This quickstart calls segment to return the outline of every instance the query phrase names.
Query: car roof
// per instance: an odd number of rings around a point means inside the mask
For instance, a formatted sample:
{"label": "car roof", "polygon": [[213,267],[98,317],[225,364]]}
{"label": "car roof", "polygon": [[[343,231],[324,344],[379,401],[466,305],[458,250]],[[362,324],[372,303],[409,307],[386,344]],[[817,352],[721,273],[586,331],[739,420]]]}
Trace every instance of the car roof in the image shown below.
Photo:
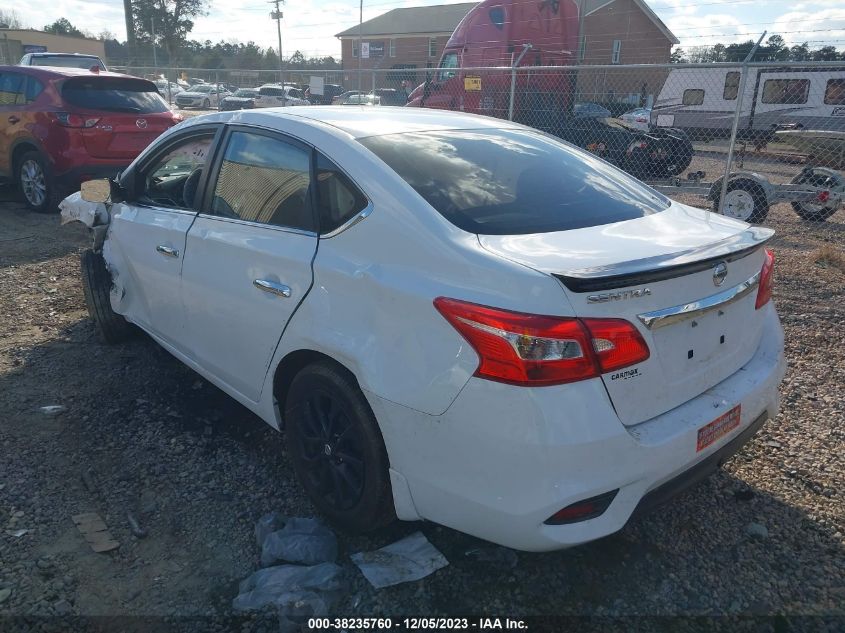
{"label": "car roof", "polygon": [[81,57],[86,57],[99,59],[98,55],[90,54],[73,53],[55,52],[51,52],[34,52],[29,54],[33,57],[48,56]]}
{"label": "car roof", "polygon": [[0,66],[0,71],[10,71],[23,72],[39,76],[49,79],[63,77],[75,77],[79,76],[92,77],[105,77],[128,78],[137,79],[141,81],[150,81],[124,74],[106,71],[92,72],[88,69],[64,67],[16,65],[14,66],[8,65],[6,66]]}
{"label": "car roof", "polygon": [[213,121],[227,122],[234,117],[240,123],[280,129],[287,121],[320,127],[330,126],[340,133],[356,138],[402,133],[446,130],[519,129],[523,126],[501,119],[445,110],[410,107],[386,107],[374,109],[363,106],[313,106],[306,108],[270,108],[251,111],[229,112],[193,117],[181,126]]}

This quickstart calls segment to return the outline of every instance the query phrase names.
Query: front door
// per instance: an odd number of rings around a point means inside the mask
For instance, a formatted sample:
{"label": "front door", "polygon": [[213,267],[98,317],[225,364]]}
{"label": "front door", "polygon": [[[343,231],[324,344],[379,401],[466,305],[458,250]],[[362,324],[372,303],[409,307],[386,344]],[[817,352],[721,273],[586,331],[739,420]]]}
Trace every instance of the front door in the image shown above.
{"label": "front door", "polygon": [[270,361],[287,322],[310,289],[312,281],[312,262],[317,246],[311,171],[311,150],[300,143],[278,134],[245,127],[233,127],[228,132],[222,157],[217,160],[201,212],[188,232],[182,276],[186,324],[191,357],[203,367],[249,400],[257,401]]}
{"label": "front door", "polygon": [[110,236],[106,243],[106,258],[111,264],[116,290],[113,301],[117,311],[178,350],[185,352],[184,321],[180,284],[180,276],[185,254],[187,232],[195,218],[194,197],[216,130],[206,128],[182,137],[170,144],[137,175],[137,192],[131,201],[114,204],[111,209]]}

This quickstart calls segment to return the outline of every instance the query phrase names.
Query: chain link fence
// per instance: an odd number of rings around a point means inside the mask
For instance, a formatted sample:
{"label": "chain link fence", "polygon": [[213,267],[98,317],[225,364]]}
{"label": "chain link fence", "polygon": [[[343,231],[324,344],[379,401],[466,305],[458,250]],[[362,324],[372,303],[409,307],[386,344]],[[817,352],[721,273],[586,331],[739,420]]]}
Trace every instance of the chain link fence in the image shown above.
{"label": "chain link fence", "polygon": [[[569,141],[631,173],[673,199],[756,224],[773,226],[778,232],[775,244],[787,244],[807,252],[840,252],[845,236],[845,64],[818,62],[812,63],[682,64],[543,67],[537,66],[470,68],[412,68],[368,70],[307,70],[267,71],[131,68],[122,70],[151,78],[202,80],[226,90],[285,84],[316,102],[372,105],[374,117],[382,106],[417,106],[465,111],[526,124]],[[306,89],[323,84],[325,95],[307,94]],[[169,95],[171,102],[179,105],[178,95]]]}

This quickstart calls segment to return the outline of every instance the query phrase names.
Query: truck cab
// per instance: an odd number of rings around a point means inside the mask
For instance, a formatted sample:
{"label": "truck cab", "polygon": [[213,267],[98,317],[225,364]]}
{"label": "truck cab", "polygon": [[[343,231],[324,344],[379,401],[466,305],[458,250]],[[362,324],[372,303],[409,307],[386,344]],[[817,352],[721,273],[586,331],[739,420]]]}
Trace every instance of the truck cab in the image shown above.
{"label": "truck cab", "polygon": [[544,70],[543,67],[572,65],[577,58],[578,36],[578,6],[571,0],[485,0],[468,12],[447,42],[437,69],[410,95],[408,106],[451,109],[504,118],[509,118],[512,72],[501,67],[537,67],[536,71],[521,71],[516,74],[513,110],[513,120],[530,123],[539,117],[559,114],[570,109],[574,73],[557,70]]}

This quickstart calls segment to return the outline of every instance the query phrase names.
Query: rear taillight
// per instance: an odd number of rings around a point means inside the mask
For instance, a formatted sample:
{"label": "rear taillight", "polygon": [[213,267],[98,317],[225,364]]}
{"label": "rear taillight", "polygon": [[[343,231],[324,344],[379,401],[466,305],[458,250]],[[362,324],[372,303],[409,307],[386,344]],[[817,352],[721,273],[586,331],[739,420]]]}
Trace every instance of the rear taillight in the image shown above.
{"label": "rear taillight", "polygon": [[562,384],[583,380],[645,360],[649,357],[648,347],[634,326],[623,319],[578,319],[519,313],[446,298],[440,297],[434,300],[435,307],[468,342],[479,355],[479,365],[474,375],[487,379],[516,385],[543,386]]}
{"label": "rear taillight", "polygon": [[773,285],[773,276],[774,256],[772,252],[767,249],[765,251],[765,259],[761,270],[758,291],[755,305],[755,309],[759,309],[771,300]]}
{"label": "rear taillight", "polygon": [[100,118],[98,117],[87,117],[76,114],[64,112],[57,112],[53,113],[56,120],[61,126],[72,128],[90,128],[95,126],[99,122]]}

